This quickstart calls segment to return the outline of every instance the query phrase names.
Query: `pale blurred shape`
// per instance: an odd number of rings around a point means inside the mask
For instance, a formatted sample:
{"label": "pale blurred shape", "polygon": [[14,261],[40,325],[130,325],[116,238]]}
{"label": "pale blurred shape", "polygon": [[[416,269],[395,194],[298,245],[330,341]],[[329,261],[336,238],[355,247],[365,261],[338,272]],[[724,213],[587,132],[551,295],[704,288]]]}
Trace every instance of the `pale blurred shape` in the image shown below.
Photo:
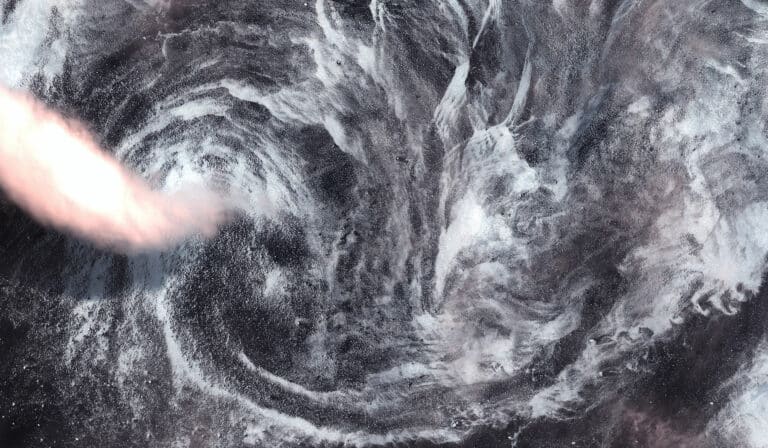
{"label": "pale blurred shape", "polygon": [[91,241],[100,246],[123,252],[135,252],[167,248],[191,235],[213,236],[229,215],[229,206],[218,195],[200,188],[169,194],[154,191],[141,179],[123,167],[112,156],[101,150],[83,127],[59,116],[28,95],[0,88],[0,185],[8,197],[38,220]]}

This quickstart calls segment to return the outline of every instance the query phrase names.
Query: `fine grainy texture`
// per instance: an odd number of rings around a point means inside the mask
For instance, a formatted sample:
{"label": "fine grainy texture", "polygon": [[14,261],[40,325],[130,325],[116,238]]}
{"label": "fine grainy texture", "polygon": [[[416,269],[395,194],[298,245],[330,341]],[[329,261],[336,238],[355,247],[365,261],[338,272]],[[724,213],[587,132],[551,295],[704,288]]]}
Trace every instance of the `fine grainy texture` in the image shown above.
{"label": "fine grainy texture", "polygon": [[0,84],[29,91],[66,118],[80,120],[116,158],[160,191],[197,181],[233,195],[245,208],[210,241],[191,238],[174,249],[126,256],[104,251],[40,225],[4,199],[0,200],[0,447],[517,447],[765,448],[768,444],[768,300],[763,285],[768,247],[768,3],[761,0],[313,0],[0,0]]}

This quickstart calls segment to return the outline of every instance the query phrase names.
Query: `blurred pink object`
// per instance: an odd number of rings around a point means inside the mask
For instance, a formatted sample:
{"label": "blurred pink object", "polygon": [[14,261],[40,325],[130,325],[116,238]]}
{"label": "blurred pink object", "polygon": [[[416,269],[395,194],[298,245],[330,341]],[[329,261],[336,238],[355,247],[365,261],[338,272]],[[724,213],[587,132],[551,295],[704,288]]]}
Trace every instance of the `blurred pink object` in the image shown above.
{"label": "blurred pink object", "polygon": [[58,115],[30,96],[0,87],[0,185],[8,197],[41,222],[75,234],[99,245],[123,252],[133,252],[166,248],[193,234],[211,237],[227,217],[228,209],[219,196],[207,191],[190,191],[168,195],[154,191],[141,179],[123,167],[109,154],[101,150],[83,127]]}

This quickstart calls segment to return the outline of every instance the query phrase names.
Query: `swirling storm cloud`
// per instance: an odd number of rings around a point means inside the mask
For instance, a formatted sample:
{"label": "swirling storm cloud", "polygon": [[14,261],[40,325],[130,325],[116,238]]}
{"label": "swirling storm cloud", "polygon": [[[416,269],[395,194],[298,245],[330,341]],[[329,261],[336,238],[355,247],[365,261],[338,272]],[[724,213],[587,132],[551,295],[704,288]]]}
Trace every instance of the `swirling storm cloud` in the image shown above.
{"label": "swirling storm cloud", "polygon": [[[0,367],[0,436],[19,446],[188,447],[562,447],[766,447],[767,305],[763,287],[768,241],[767,75],[768,7],[762,1],[520,0],[225,1],[3,0],[0,30],[0,82],[28,93],[84,128],[146,191],[163,198],[186,185],[200,185],[236,201],[239,210],[211,239],[181,237],[212,228],[197,218],[168,231],[180,236],[157,250],[120,254],[35,223],[24,210],[3,202],[0,241],[0,355],[11,361]],[[208,208],[210,201],[194,195],[184,206]],[[93,171],[92,184],[110,183]],[[216,208],[194,216],[219,216]]]}

